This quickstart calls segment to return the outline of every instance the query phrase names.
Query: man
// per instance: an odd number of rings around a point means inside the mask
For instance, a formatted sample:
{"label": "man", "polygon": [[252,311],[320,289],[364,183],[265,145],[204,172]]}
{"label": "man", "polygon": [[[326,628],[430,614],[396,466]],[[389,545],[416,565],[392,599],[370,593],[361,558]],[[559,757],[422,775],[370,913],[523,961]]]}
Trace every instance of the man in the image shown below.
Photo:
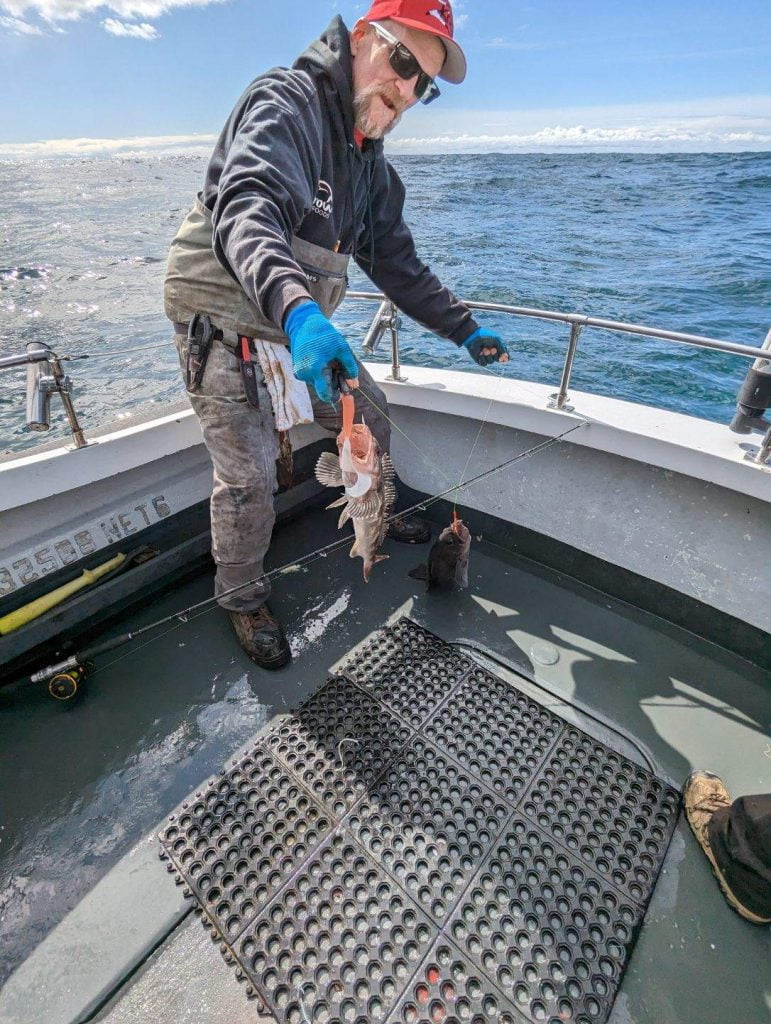
{"label": "man", "polygon": [[705,770],[695,770],[687,779],[683,794],[683,803],[687,819],[696,838],[707,857],[728,903],[744,918],[752,923],[762,925],[771,923],[771,794],[744,796],[731,801],[729,793],[719,776]]}
{"label": "man", "polygon": [[[276,68],[255,79],[237,103],[214,149],[202,191],[171,246],[165,289],[165,311],[175,325],[175,337],[191,396],[215,470],[211,505],[212,551],[217,567],[215,594],[228,613],[244,650],[263,668],[279,668],[291,659],[284,632],[267,605],[269,583],[260,579],[274,521],[272,497],[276,484],[277,441],[274,414],[254,351],[266,343],[289,345],[295,377],[312,385],[314,419],[329,430],[340,428],[336,369],[355,387],[356,404],[384,452],[390,449],[386,399],[328,318],[344,298],[350,257],[407,315],[468,351],[480,365],[509,359],[502,339],[478,326],[468,310],[418,258],[411,233],[402,219],[404,187],[383,155],[382,139],[410,106],[437,98],[436,76],[457,84],[465,78],[465,57],[453,37],[452,10],[447,0],[377,0],[350,32],[338,16],[290,69]],[[423,522],[402,516],[391,524],[388,536],[413,543],[429,539]],[[215,338],[206,357],[207,325],[210,319]]]}

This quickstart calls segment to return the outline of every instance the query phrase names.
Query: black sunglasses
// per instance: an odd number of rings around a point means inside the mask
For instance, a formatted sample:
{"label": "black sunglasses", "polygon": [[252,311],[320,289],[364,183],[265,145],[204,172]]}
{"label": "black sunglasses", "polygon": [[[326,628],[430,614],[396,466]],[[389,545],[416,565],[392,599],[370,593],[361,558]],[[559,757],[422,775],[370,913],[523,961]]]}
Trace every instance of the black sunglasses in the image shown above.
{"label": "black sunglasses", "polygon": [[387,30],[377,23],[371,22],[371,26],[381,37],[393,47],[389,55],[389,63],[396,74],[405,81],[417,76],[417,80],[414,89],[415,95],[421,103],[428,104],[432,102],[440,95],[440,91],[434,80],[423,71],[417,59],[407,47]]}

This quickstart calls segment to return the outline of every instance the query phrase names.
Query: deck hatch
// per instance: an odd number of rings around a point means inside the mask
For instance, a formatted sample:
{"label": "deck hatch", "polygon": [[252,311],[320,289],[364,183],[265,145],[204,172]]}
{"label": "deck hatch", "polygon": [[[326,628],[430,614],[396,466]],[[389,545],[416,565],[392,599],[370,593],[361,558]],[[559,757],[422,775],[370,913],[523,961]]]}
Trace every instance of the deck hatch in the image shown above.
{"label": "deck hatch", "polygon": [[[190,887],[214,939],[266,1011],[283,1024],[428,1024],[462,1022],[603,1024],[609,1014],[677,820],[679,794],[655,776],[586,734],[407,618],[381,631],[295,712],[280,722],[247,754],[188,801],[161,834],[164,854]],[[270,836],[258,846],[259,872],[233,870],[247,837]]]}

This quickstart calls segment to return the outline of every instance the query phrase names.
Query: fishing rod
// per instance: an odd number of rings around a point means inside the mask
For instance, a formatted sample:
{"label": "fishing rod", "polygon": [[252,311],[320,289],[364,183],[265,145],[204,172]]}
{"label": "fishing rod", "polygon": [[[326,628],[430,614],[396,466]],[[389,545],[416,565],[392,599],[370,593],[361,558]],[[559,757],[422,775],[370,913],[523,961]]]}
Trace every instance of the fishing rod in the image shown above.
{"label": "fishing rod", "polygon": [[[145,626],[83,649],[61,661],[45,667],[29,676],[32,683],[48,682],[49,693],[58,700],[68,700],[76,695],[80,682],[92,671],[95,658],[127,644],[172,622],[183,623],[209,611],[224,597],[228,597],[256,584],[269,581],[298,570],[350,543],[350,537],[346,535],[297,559],[217,595],[196,603]],[[385,522],[418,511],[422,511],[451,494],[464,489],[502,470],[551,446],[587,424],[585,419],[552,438],[543,441],[505,461],[466,480],[453,485],[386,518]]]}

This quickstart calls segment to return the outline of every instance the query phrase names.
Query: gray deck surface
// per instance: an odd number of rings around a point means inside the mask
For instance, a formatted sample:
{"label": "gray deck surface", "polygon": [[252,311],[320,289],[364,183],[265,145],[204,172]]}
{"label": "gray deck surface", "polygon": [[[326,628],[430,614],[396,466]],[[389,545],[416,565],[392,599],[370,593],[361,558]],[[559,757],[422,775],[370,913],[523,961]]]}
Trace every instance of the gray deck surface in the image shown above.
{"label": "gray deck surface", "polygon": [[[635,735],[653,753],[657,773],[679,787],[693,766],[719,771],[734,794],[771,790],[771,748],[769,744],[769,680],[764,673],[693,636],[481,541],[473,545],[469,592],[431,595],[406,575],[428,549],[386,544],[391,560],[376,567],[369,585],[363,584],[359,560],[348,560],[346,548],[280,580],[271,603],[285,623],[296,655],[292,666],[277,674],[262,673],[240,652],[224,615],[217,610],[182,624],[158,641],[105,655],[79,704],[62,709],[32,690],[0,691],[2,826],[0,849],[0,966],[3,979],[85,894],[145,834],[273,715],[297,705],[322,683],[329,668],[390,617],[406,613],[447,640],[470,638],[534,673],[558,693],[594,708]],[[690,832],[680,821],[611,1018],[614,1024],[654,1022],[717,1024],[770,1019],[771,989],[765,969],[771,952],[770,932],[745,923],[727,907]],[[97,1019],[114,1024],[152,1020],[239,1024],[260,1019],[197,920],[190,916],[128,981]],[[276,533],[272,564],[282,565],[336,537],[333,513],[312,513]],[[135,626],[209,595],[212,580],[202,577],[131,619]],[[629,754],[623,743],[582,719],[581,726]],[[556,653],[556,664],[544,666],[542,655]]]}

